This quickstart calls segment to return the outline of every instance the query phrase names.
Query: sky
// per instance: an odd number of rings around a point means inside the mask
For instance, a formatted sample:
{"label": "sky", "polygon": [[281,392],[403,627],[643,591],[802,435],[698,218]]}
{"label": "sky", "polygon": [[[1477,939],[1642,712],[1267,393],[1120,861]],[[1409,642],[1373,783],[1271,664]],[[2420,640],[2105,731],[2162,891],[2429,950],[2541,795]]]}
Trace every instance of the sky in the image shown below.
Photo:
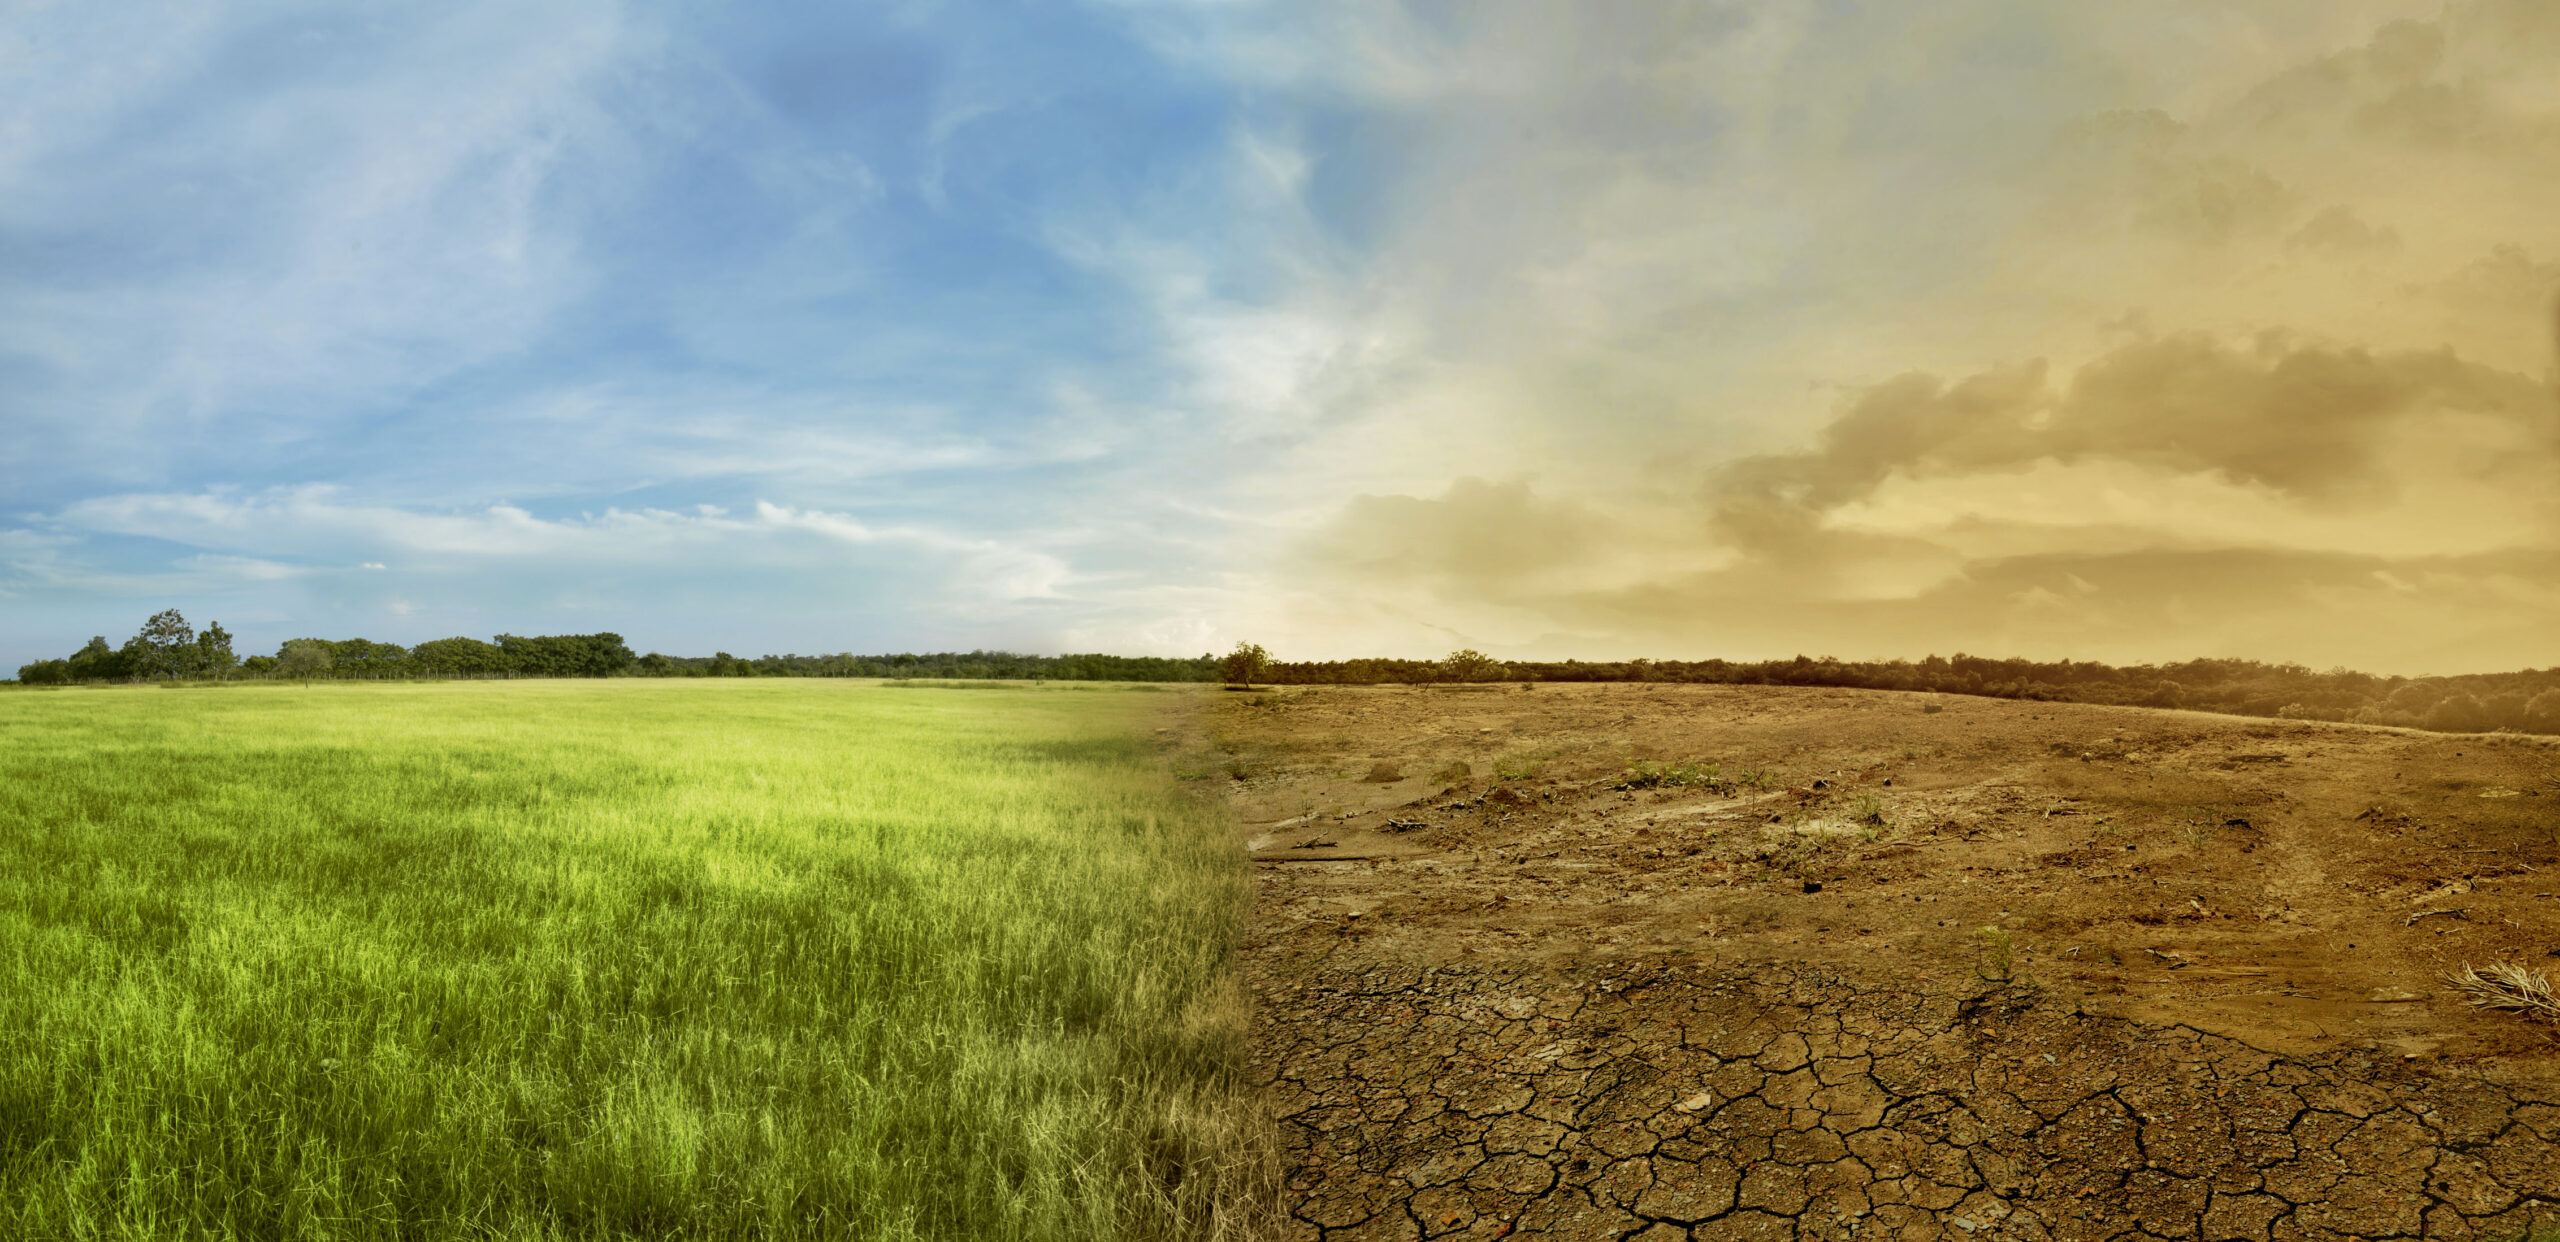
{"label": "sky", "polygon": [[129,633],[164,606],[231,629],[245,654],[301,635],[386,640],[605,630],[674,654],[973,649],[1194,655],[1251,639],[1285,658],[1439,654],[1463,645],[1518,658],[2014,655],[2128,662],[2233,656],[2418,675],[2560,664],[2560,17],[2545,0],[2260,0],[1643,3],[1129,0],[849,5],[38,3],[0,20],[0,669]]}

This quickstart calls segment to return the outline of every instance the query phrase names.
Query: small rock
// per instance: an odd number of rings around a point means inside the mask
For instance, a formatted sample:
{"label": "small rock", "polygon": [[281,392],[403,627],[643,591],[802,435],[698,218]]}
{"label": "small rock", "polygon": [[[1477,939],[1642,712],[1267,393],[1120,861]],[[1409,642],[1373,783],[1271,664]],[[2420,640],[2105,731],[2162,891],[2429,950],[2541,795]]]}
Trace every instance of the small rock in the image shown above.
{"label": "small rock", "polygon": [[1701,1091],[1675,1103],[1674,1108],[1685,1113],[1693,1113],[1709,1107],[1713,1102],[1713,1094],[1707,1091]]}
{"label": "small rock", "polygon": [[1819,893],[1824,888],[1821,882],[1813,880],[1805,880],[1803,884],[1803,892],[1808,894]]}

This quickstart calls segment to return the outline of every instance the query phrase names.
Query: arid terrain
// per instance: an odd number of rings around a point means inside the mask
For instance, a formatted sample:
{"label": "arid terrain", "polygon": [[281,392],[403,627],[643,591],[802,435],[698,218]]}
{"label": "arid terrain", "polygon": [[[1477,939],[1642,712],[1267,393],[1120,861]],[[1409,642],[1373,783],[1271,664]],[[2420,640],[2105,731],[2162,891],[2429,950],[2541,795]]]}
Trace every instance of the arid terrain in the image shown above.
{"label": "arid terrain", "polygon": [[1291,1236],[1308,1239],[1849,1237],[2098,1238],[2545,1237],[2560,1220],[2560,1025],[2472,1007],[2446,976],[2466,964],[2560,965],[2560,748],[2533,737],[2438,734],[2161,711],[1840,690],[1626,684],[1301,689],[1225,695],[1163,734],[1180,770],[1229,790],[1255,860],[1259,898],[1245,963],[1256,996],[1256,1062],[1282,1133]]}

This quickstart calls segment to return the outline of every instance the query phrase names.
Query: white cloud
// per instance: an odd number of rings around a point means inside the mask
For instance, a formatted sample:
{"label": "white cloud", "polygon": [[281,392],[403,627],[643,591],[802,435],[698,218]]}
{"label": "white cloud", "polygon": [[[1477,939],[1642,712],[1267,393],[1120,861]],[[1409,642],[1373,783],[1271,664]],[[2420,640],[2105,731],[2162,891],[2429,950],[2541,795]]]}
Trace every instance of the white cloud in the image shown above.
{"label": "white cloud", "polygon": [[[191,441],[194,419],[407,387],[522,348],[586,282],[577,226],[583,207],[620,178],[621,125],[597,102],[602,83],[645,53],[650,39],[611,4],[576,2],[533,9],[489,3],[369,12],[399,43],[388,56],[352,12],[295,6],[170,5],[156,12],[62,5],[19,26],[19,74],[0,74],[0,115],[39,119],[0,131],[0,228],[92,246],[139,234],[151,243],[74,283],[23,272],[0,302],[0,319],[15,344],[86,387],[75,418],[44,429],[138,472]],[[288,434],[272,414],[233,422],[234,433]],[[60,417],[61,407],[18,406],[11,416],[26,426]],[[92,58],[82,50],[94,41],[115,45]]]}
{"label": "white cloud", "polygon": [[[913,570],[946,580],[955,597],[1011,603],[1065,599],[1077,577],[1061,557],[1037,548],[910,523],[876,524],[846,513],[757,502],[750,517],[705,504],[690,511],[612,508],[575,517],[545,518],[510,503],[444,513],[348,501],[335,486],[308,486],[247,495],[216,493],[122,495],[78,501],[46,519],[54,533],[29,539],[61,548],[77,533],[111,534],[341,563],[366,551],[397,551],[406,568],[457,568],[476,564],[541,563],[660,568],[737,564],[808,568],[824,565],[829,547],[870,549],[911,562]],[[197,562],[263,566],[277,578],[301,572],[278,562],[208,555]],[[361,560],[361,571],[388,572],[388,561]]]}

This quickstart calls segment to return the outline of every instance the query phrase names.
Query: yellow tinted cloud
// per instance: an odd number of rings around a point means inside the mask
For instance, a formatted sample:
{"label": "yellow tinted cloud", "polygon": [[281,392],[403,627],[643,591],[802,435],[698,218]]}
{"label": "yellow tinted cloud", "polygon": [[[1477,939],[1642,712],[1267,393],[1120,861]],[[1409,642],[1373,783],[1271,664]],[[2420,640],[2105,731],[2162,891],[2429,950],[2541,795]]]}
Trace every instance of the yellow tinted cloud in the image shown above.
{"label": "yellow tinted cloud", "polygon": [[[1619,8],[1594,37],[1566,37],[1510,9],[1444,53],[1465,66],[1509,66],[1496,86],[1469,72],[1459,142],[1416,157],[1431,178],[1355,302],[1406,351],[1396,384],[1324,392],[1312,430],[1253,464],[1242,485],[1273,497],[1270,637],[1307,654],[1433,650],[1452,635],[1519,655],[1913,655],[1950,649],[2118,660],[2228,654],[2432,672],[2560,663],[2560,412],[2551,370],[2560,317],[2560,7],[2523,0],[2364,6],[2325,48],[2288,40],[2273,9],[2185,3],[2100,15],[1986,2],[1830,25],[1790,6],[1648,28]],[[2176,66],[2210,40],[2213,86],[2181,85]]]}

